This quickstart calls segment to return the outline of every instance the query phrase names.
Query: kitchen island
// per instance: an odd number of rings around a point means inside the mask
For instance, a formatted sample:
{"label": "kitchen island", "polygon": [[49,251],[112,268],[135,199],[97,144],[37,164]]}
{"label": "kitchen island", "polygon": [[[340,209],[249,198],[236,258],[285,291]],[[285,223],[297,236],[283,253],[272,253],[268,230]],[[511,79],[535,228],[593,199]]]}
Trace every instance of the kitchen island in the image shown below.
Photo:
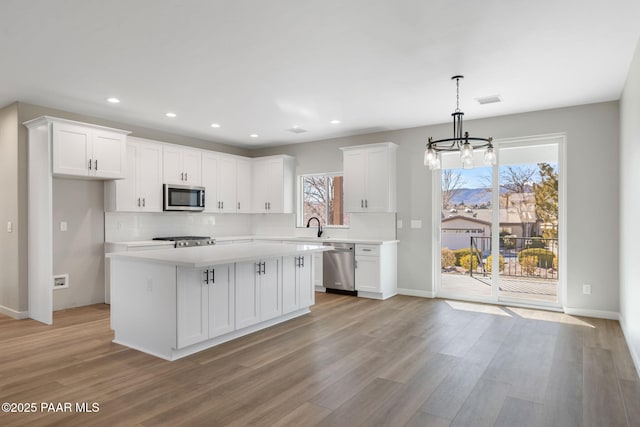
{"label": "kitchen island", "polygon": [[140,252],[118,252],[107,254],[110,259],[111,289],[111,326],[115,333],[114,342],[169,360],[174,360],[236,338],[308,313],[314,302],[313,269],[313,253],[333,249],[329,246],[303,244],[252,243],[248,244],[166,249]]}

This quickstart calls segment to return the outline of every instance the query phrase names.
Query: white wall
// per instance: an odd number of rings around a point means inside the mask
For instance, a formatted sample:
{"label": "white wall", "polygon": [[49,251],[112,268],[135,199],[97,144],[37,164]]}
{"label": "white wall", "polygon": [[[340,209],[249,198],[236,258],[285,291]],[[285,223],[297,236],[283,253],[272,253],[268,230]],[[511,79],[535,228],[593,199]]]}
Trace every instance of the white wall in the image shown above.
{"label": "white wall", "polygon": [[[26,307],[20,305],[20,289],[17,285],[20,281],[19,256],[19,242],[21,234],[20,225],[21,226],[18,201],[18,114],[17,103],[0,110],[0,184],[0,236],[0,313],[16,316],[22,310],[26,311]],[[7,225],[10,220],[13,226],[12,232],[8,232]]]}
{"label": "white wall", "polygon": [[[618,101],[467,121],[464,128],[472,135],[491,136],[498,139],[566,132],[567,138],[567,281],[567,293],[566,304],[569,308],[617,313],[619,308],[617,222],[618,208],[619,116]],[[431,258],[432,224],[431,194],[432,174],[423,164],[423,154],[428,136],[444,137],[450,134],[451,126],[447,124],[362,135],[256,150],[253,155],[289,154],[296,157],[296,173],[306,173],[338,171],[342,169],[342,157],[338,147],[389,141],[398,144],[398,219],[403,221],[405,227],[397,230],[399,288],[414,290],[421,294],[433,293]],[[586,282],[592,285],[592,295],[582,295],[582,285]],[[422,228],[412,230],[409,226],[411,219],[422,220]]]}
{"label": "white wall", "polygon": [[[96,181],[65,179],[53,179],[53,204],[52,208],[53,232],[53,275],[69,274],[69,287],[53,291],[53,309],[58,310],[104,302],[104,226],[103,187],[102,181]],[[60,221],[67,222],[67,231],[60,231]]]}
{"label": "white wall", "polygon": [[640,239],[640,87],[640,43],[639,43],[628,74],[628,78],[620,102],[620,119],[621,137],[620,164],[620,305],[620,320],[637,369],[640,372],[640,280],[638,273],[636,255]]}

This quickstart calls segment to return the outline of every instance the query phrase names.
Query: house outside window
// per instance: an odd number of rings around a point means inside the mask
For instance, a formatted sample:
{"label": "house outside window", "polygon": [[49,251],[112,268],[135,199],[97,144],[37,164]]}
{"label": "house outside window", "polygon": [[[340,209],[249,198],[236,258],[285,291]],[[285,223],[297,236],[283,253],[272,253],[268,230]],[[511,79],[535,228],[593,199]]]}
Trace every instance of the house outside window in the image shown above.
{"label": "house outside window", "polygon": [[349,225],[349,214],[344,212],[343,174],[334,173],[332,174],[317,174],[300,176],[300,186],[298,217],[300,227],[305,227],[309,219],[314,216],[319,218],[323,227],[344,227]]}

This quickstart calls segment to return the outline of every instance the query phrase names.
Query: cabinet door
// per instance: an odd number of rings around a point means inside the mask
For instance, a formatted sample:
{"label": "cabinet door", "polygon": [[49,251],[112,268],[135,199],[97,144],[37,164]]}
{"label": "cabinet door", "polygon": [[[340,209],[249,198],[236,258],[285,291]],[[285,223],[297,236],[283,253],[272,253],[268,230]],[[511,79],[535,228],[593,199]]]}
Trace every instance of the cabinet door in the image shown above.
{"label": "cabinet door", "polygon": [[313,254],[313,259],[314,281],[314,285],[317,287],[323,287],[323,252],[317,252]]}
{"label": "cabinet door", "polygon": [[279,269],[280,263],[280,259],[263,260],[263,273],[259,275],[260,289],[260,321],[268,320],[280,316],[282,312],[281,285],[281,278]]}
{"label": "cabinet door", "polygon": [[79,176],[88,176],[89,174],[90,147],[91,131],[83,127],[69,124],[63,124],[53,123],[53,174]]}
{"label": "cabinet door", "polygon": [[268,180],[269,178],[269,170],[268,163],[264,161],[256,161],[253,163],[252,174],[253,191],[252,204],[253,213],[267,213],[267,204],[269,188]]}
{"label": "cabinet door", "polygon": [[125,135],[107,131],[96,130],[93,134],[92,143],[91,158],[93,162],[93,175],[105,178],[123,178],[126,162],[126,140]]}
{"label": "cabinet door", "polygon": [[370,292],[380,292],[380,264],[379,257],[360,256],[356,256],[355,285],[356,290]]}
{"label": "cabinet door", "polygon": [[182,150],[172,146],[165,146],[163,149],[163,183],[185,185],[184,176],[184,172],[182,166]]}
{"label": "cabinet door", "polygon": [[364,205],[366,185],[365,183],[366,167],[366,163],[367,159],[365,151],[359,150],[345,151],[343,156],[344,178],[344,210],[347,212],[361,212],[365,211]]}
{"label": "cabinet door", "polygon": [[298,308],[304,308],[314,304],[314,290],[313,267],[312,263],[313,261],[312,255],[301,256],[301,262],[298,268],[298,284],[299,301]]}
{"label": "cabinet door", "polygon": [[280,213],[284,212],[284,187],[283,183],[284,177],[284,163],[283,159],[270,159],[269,161],[265,162],[264,179],[267,185],[266,192],[266,198],[268,205],[267,211],[270,213]]}
{"label": "cabinet door", "polygon": [[202,185],[202,179],[201,175],[202,167],[202,162],[201,151],[197,150],[188,149],[183,151],[183,161],[184,181],[185,185],[200,186]]}
{"label": "cabinet door", "polygon": [[240,213],[248,213],[252,211],[252,177],[251,162],[247,160],[237,159],[236,174],[237,179],[236,184],[236,192],[237,202],[236,211]]}
{"label": "cabinet door", "polygon": [[178,268],[177,277],[177,340],[179,348],[194,344],[208,339],[208,326],[209,328],[208,309],[208,286],[204,281],[204,269],[194,269]]}
{"label": "cabinet door", "polygon": [[368,150],[366,163],[367,167],[366,176],[366,182],[365,211],[370,212],[387,212],[389,209],[389,179],[388,152],[387,148],[382,147]]}
{"label": "cabinet door", "polygon": [[282,274],[282,314],[286,314],[296,310],[299,308],[298,272],[298,267],[300,263],[299,256],[289,256],[283,257]]}
{"label": "cabinet door", "polygon": [[236,263],[235,268],[235,291],[236,295],[235,302],[235,309],[236,329],[239,329],[250,326],[260,321],[260,291],[258,277],[257,273],[258,269],[257,263],[251,262],[247,263]]}
{"label": "cabinet door", "polygon": [[209,299],[208,303],[209,307],[209,339],[234,331],[235,327],[235,289],[233,277],[233,265],[224,265],[214,267],[210,269]]}
{"label": "cabinet door", "polygon": [[127,144],[127,157],[128,159],[125,170],[125,179],[117,180],[115,182],[116,211],[123,212],[133,212],[139,210],[138,203],[138,196],[136,176],[137,172],[137,147],[133,144]]}
{"label": "cabinet door", "polygon": [[162,212],[163,208],[162,189],[162,146],[155,144],[144,144],[136,144],[136,175],[138,194],[135,201],[137,205],[137,197],[140,197],[141,210],[147,212]]}
{"label": "cabinet door", "polygon": [[218,182],[218,198],[221,202],[221,211],[224,212],[234,213],[237,209],[236,204],[236,173],[237,163],[235,159],[222,157],[219,159]]}
{"label": "cabinet door", "polygon": [[220,200],[218,196],[218,189],[219,185],[218,181],[219,171],[219,161],[218,157],[208,154],[203,154],[202,159],[202,184],[205,188],[205,212],[219,212]]}

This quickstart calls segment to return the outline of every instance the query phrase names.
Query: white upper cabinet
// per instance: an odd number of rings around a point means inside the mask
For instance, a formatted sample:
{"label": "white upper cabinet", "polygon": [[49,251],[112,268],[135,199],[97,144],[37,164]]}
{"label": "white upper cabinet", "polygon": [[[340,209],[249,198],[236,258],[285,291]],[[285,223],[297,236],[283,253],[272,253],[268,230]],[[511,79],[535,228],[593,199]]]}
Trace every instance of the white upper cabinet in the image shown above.
{"label": "white upper cabinet", "polygon": [[202,184],[205,188],[205,212],[224,212],[233,213],[237,211],[237,160],[230,156],[226,156],[213,152],[208,152],[204,151],[202,155]]}
{"label": "white upper cabinet", "polygon": [[252,206],[251,207],[252,199],[252,165],[250,159],[242,159],[238,158],[236,168],[236,208],[238,213],[247,213],[251,212]]}
{"label": "white upper cabinet", "polygon": [[285,155],[280,155],[278,156],[271,156],[254,159],[252,172],[253,176],[253,211],[257,213],[293,213],[294,159],[295,158]]}
{"label": "white upper cabinet", "polygon": [[396,156],[397,144],[385,143],[347,147],[343,147],[344,189],[345,212],[396,212]]}
{"label": "white upper cabinet", "polygon": [[161,144],[136,138],[130,137],[127,144],[127,164],[125,172],[125,179],[105,182],[105,210],[121,212],[161,212],[163,208],[162,203],[162,160],[163,148]]}
{"label": "white upper cabinet", "polygon": [[91,179],[124,179],[126,163],[126,135],[130,132],[60,119],[46,117],[52,127],[53,163],[53,176],[77,177]]}
{"label": "white upper cabinet", "polygon": [[179,146],[167,144],[163,150],[163,182],[166,184],[172,184],[198,186],[202,184],[201,170],[202,166],[202,151],[197,149],[187,148]]}

